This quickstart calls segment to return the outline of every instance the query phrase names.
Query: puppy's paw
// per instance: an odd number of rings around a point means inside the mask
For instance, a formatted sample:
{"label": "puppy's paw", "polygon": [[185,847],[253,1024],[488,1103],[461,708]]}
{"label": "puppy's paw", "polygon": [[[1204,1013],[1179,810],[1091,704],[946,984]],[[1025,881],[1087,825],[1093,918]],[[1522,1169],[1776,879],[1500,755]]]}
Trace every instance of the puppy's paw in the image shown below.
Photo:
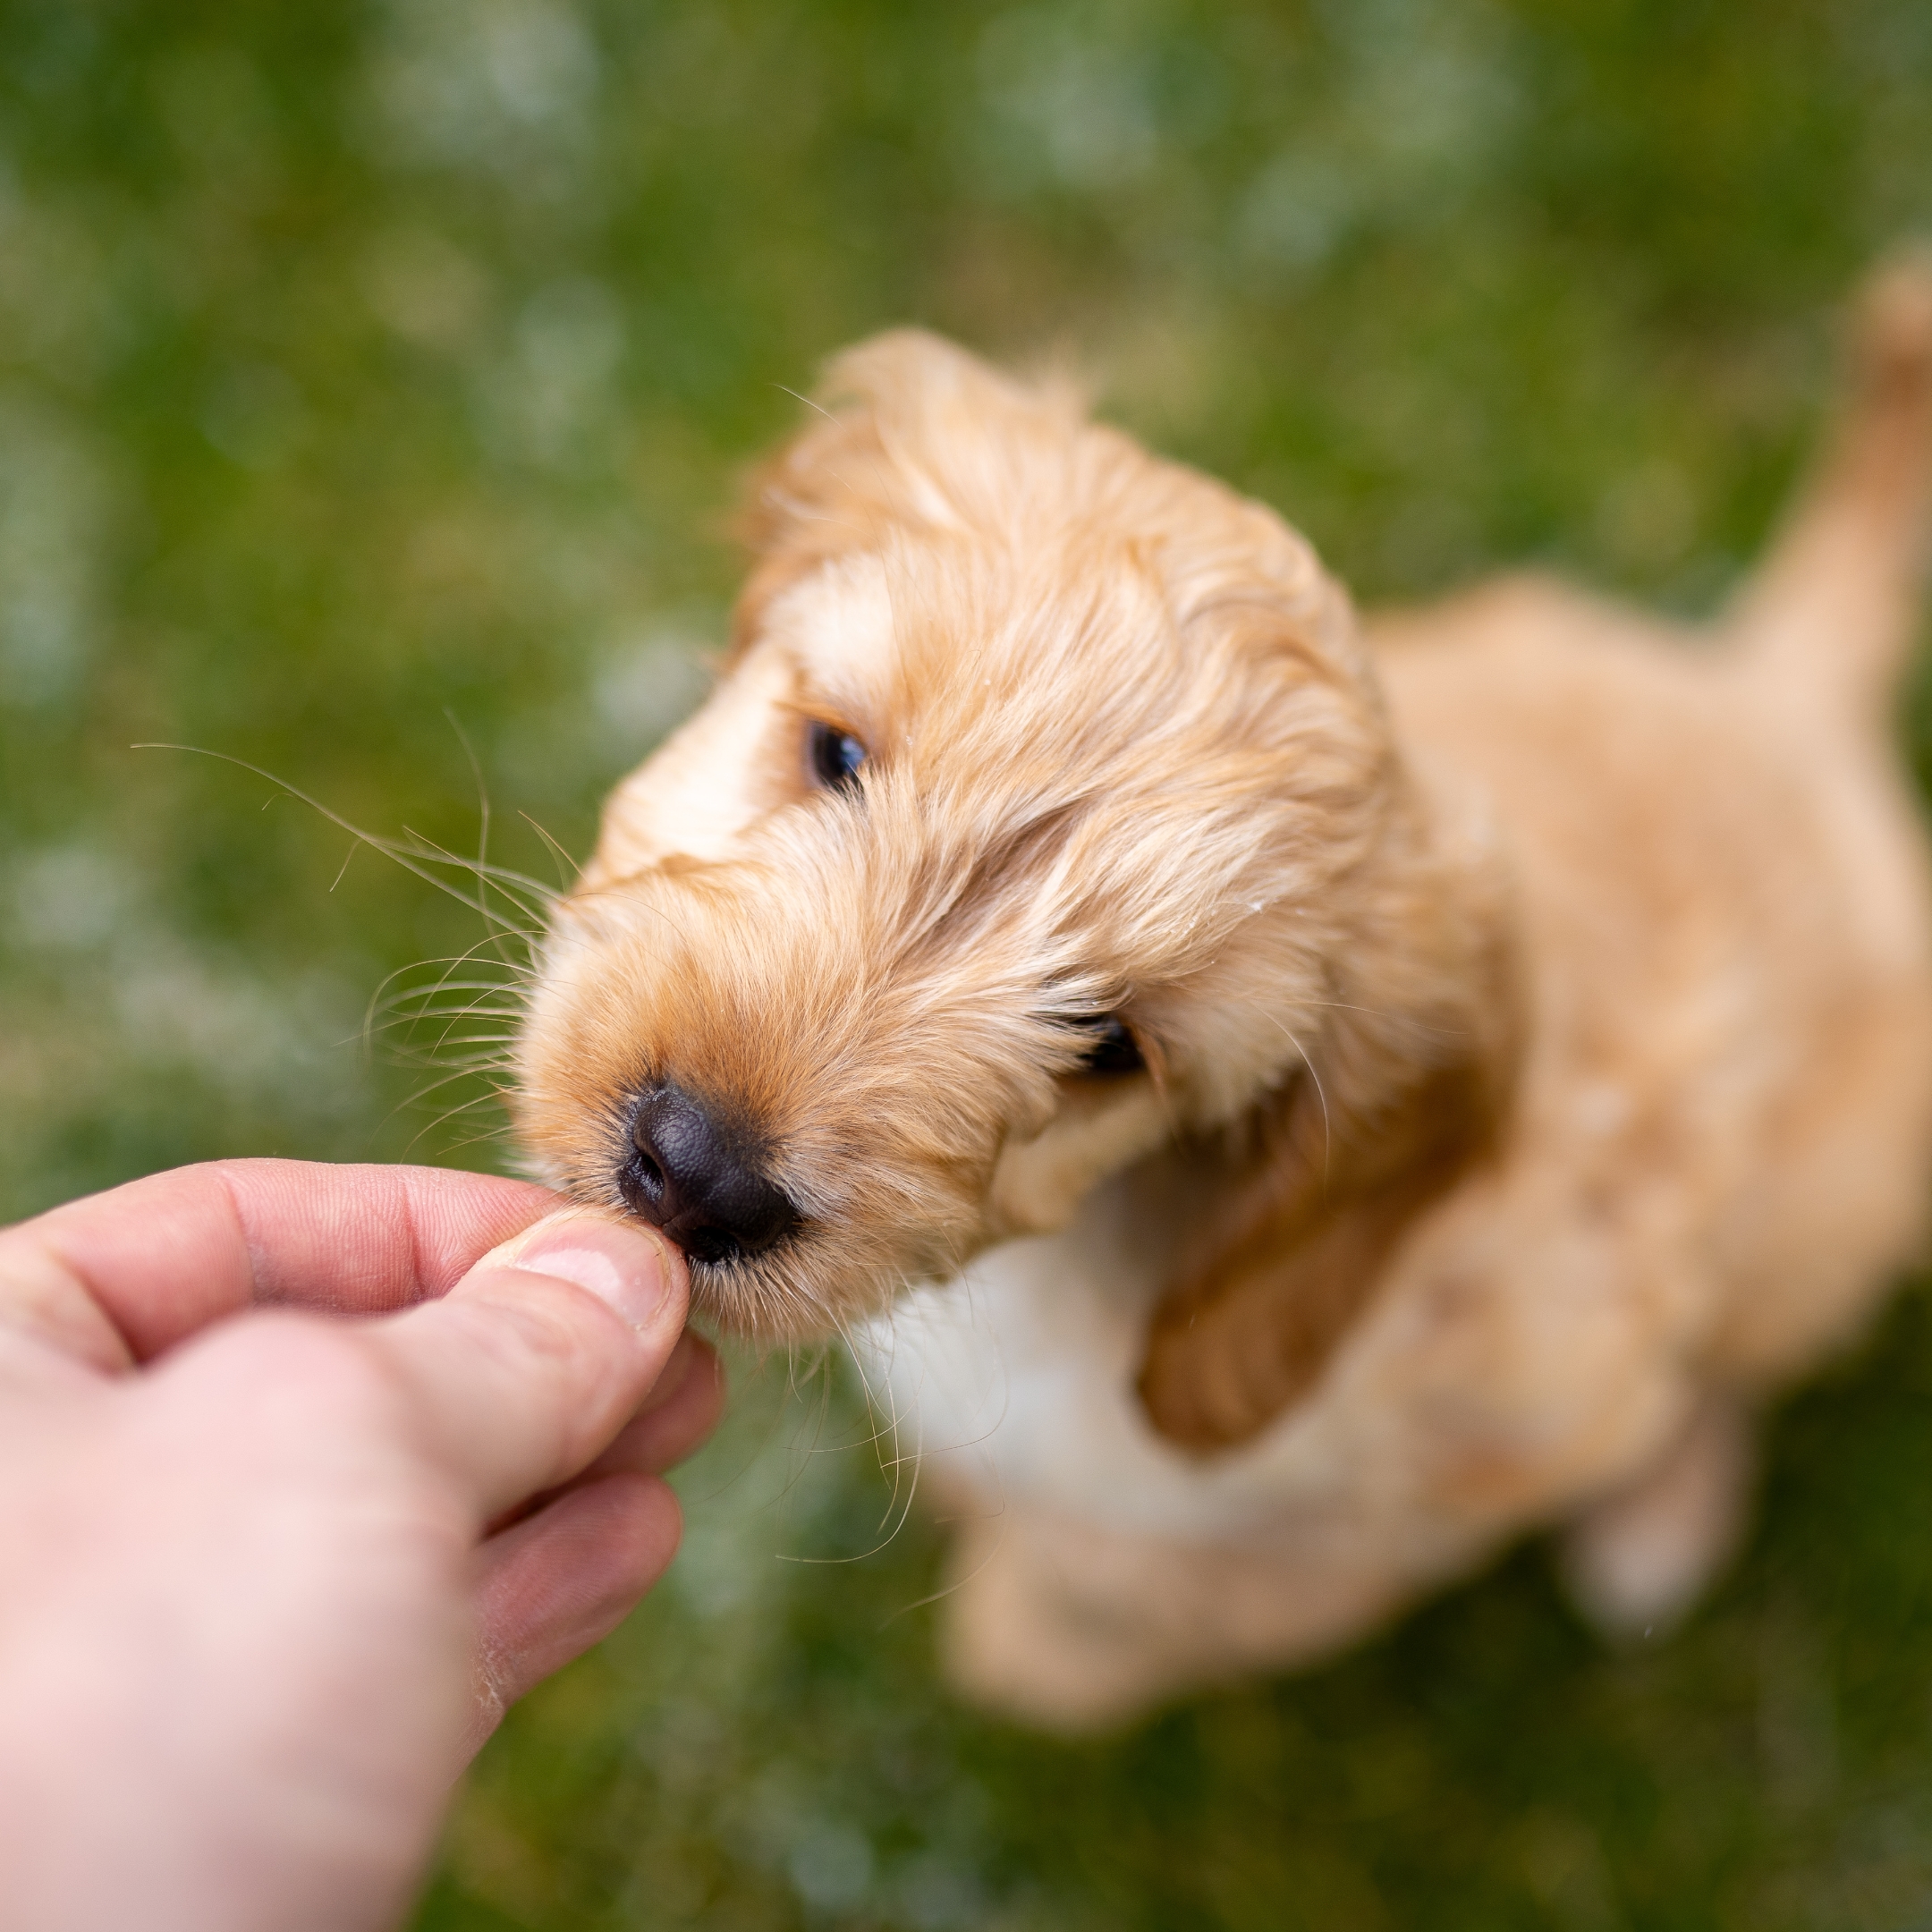
{"label": "puppy's paw", "polygon": [[1877,379],[1921,387],[1932,376],[1932,244],[1921,243],[1900,253],[1876,271],[1860,292],[1857,304],[1858,349],[1860,361]]}
{"label": "puppy's paw", "polygon": [[1560,1561],[1568,1590],[1584,1614],[1612,1640],[1628,1640],[1664,1632],[1680,1621],[1735,1550],[1741,1534],[1752,1460],[1750,1424],[1736,1403],[1713,1396],[1665,1455],[1627,1487],[1605,1499],[1573,1521],[1563,1538]]}
{"label": "puppy's paw", "polygon": [[1115,1732],[1137,1719],[1186,1679],[1185,1648],[1145,1614],[1146,1579],[1135,1572],[1129,1547],[1074,1522],[1044,1524],[1017,1513],[967,1524],[951,1552],[952,1580],[942,1602],[942,1647],[945,1674],[955,1694],[980,1708],[1040,1731],[1074,1738]]}

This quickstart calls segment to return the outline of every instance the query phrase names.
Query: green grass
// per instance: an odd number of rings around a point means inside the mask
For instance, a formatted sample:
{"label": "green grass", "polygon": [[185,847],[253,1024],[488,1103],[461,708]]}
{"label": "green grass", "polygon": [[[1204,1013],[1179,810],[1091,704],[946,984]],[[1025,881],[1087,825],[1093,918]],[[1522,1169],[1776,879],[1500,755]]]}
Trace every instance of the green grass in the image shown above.
{"label": "green grass", "polygon": [[[216,1153],[502,1160],[482,1112],[436,1126],[419,1072],[357,1044],[365,1004],[389,971],[476,944],[476,915],[366,852],[331,892],[346,838],[233,767],[131,744],[185,741],[263,765],[370,830],[474,844],[473,744],[512,862],[548,865],[528,817],[580,853],[601,792],[693,699],[733,588],[724,528],[736,473],[790,422],[817,361],[852,336],[910,318],[997,353],[1077,352],[1122,421],[1281,505],[1368,599],[1422,594],[1498,562],[1533,559],[1690,614],[1710,609],[1760,542],[1814,431],[1830,374],[1833,305],[1885,244],[1932,221],[1932,12],[1920,1],[1329,0],[1308,6],[1142,0],[1012,6],[399,0],[386,6],[0,0],[0,1214]],[[1859,1360],[1792,1402],[1775,1428],[1763,1529],[1734,1580],[1678,1640],[1611,1657],[1573,1625],[1533,1547],[1326,1672],[1196,1703],[1105,1748],[1044,1744],[953,1710],[928,1661],[936,1542],[918,1515],[873,1556],[889,1498],[843,1388],[789,1404],[773,1368],[686,1482],[691,1548],[668,1586],[616,1640],[517,1712],[461,1802],[423,1927],[1566,1927],[1911,1928],[1932,1918],[1932,1318],[1914,1296]],[[1911,754],[1932,773],[1932,683],[1906,703]]]}

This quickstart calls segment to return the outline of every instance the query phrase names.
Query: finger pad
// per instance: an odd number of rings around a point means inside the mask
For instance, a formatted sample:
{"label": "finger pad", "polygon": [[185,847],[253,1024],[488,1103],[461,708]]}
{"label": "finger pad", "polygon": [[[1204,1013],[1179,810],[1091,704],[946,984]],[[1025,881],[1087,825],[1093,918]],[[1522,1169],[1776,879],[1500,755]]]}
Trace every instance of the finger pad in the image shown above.
{"label": "finger pad", "polygon": [[478,1625],[497,1690],[509,1701],[610,1633],[664,1572],[676,1552],[682,1523],[676,1498],[661,1479],[623,1470],[564,1495],[544,1510],[484,1545],[477,1597]]}

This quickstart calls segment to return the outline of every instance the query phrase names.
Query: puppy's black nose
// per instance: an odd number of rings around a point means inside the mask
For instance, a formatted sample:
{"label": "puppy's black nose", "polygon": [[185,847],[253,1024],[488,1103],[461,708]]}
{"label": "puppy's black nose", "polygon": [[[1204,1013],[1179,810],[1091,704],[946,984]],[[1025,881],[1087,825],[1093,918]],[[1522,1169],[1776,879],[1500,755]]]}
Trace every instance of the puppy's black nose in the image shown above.
{"label": "puppy's black nose", "polygon": [[619,1173],[620,1188],[631,1209],[657,1226],[694,1258],[720,1262],[766,1251],[797,1225],[801,1217],[789,1198],[761,1171],[758,1151],[684,1090],[667,1084],[646,1094],[637,1104],[631,1120],[631,1149]]}

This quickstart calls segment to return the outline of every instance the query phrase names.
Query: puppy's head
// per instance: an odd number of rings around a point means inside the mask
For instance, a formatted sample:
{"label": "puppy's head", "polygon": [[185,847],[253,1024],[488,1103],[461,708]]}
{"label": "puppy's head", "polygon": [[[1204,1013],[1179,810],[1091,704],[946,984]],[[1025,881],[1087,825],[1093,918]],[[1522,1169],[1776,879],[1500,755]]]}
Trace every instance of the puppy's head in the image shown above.
{"label": "puppy's head", "polygon": [[1062,1223],[1095,1181],[1169,1140],[1241,1122],[1313,1062],[1332,1109],[1376,1087],[1368,1038],[1402,1002],[1350,999],[1374,945],[1362,887],[1401,817],[1399,775],[1345,602],[1304,543],[1266,510],[1089,422],[1066,390],[1017,386],[935,338],[902,333],[843,357],[820,415],[758,479],[750,521],[758,561],[740,604],[733,654],[710,703],[611,797],[597,855],[555,919],[521,1042],[517,1118],[522,1140],[557,1184],[658,1223],[688,1251],[698,1300],[729,1326],[766,1338],[803,1337],[881,1306],[902,1283],[949,1271],[989,1241]]}

